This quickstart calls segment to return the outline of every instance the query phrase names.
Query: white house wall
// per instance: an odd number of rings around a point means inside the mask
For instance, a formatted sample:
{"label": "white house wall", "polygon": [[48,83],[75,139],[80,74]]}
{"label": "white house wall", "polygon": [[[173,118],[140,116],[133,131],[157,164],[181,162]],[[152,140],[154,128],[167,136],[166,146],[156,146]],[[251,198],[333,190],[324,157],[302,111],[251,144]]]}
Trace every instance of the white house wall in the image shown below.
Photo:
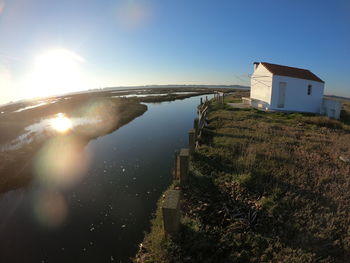
{"label": "white house wall", "polygon": [[[273,75],[273,87],[270,106],[269,109],[273,110],[296,111],[305,112],[320,113],[324,91],[324,83],[319,82],[315,81],[282,76]],[[283,108],[278,108],[277,106],[279,95],[279,82],[286,82],[285,104]],[[311,95],[307,95],[308,89],[308,85],[312,85],[312,91]]]}
{"label": "white house wall", "polygon": [[256,100],[263,102],[264,102],[268,105],[270,105],[271,101],[272,81],[272,73],[269,72],[265,67],[260,64],[258,66],[253,73],[251,77],[251,91],[250,95],[251,99]]}
{"label": "white house wall", "polygon": [[340,101],[324,98],[323,101],[321,109],[321,114],[324,115],[325,115],[331,118],[338,119],[340,118],[341,108],[342,110],[342,105]]}

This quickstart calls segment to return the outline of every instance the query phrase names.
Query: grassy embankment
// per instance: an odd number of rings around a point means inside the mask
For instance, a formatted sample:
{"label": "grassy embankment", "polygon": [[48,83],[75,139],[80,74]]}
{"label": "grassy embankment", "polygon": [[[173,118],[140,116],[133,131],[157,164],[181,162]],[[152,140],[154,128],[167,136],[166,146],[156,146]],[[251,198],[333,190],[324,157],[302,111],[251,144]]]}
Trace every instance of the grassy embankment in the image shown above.
{"label": "grassy embankment", "polygon": [[63,113],[68,117],[76,118],[81,117],[102,120],[97,124],[90,124],[79,126],[66,134],[62,135],[52,132],[47,131],[39,136],[33,136],[33,141],[17,149],[0,152],[0,193],[8,191],[26,185],[33,177],[32,169],[33,159],[37,151],[41,148],[45,141],[53,136],[74,136],[74,138],[82,148],[91,140],[109,133],[128,123],[135,118],[141,115],[147,110],[147,106],[142,104],[125,99],[96,97],[81,95],[68,100],[63,100],[54,104],[50,104],[20,112],[4,114],[0,117],[0,128],[2,131],[2,136],[0,136],[0,142],[12,140],[20,134],[24,132],[25,127],[43,118],[54,117],[54,114]]}
{"label": "grassy embankment", "polygon": [[[345,109],[342,113],[343,121],[338,121],[319,116],[298,114],[268,113],[251,109],[234,109],[226,105],[212,104],[210,108],[209,125],[201,144],[191,160],[189,184],[183,186],[182,216],[181,220],[182,228],[179,235],[168,241],[164,239],[162,227],[162,218],[160,210],[161,199],[150,232],[146,235],[142,248],[134,261],[139,262],[347,262],[350,255],[350,164],[340,160],[339,156],[350,157],[350,135],[349,116],[350,102],[343,101]],[[234,97],[226,101],[237,101]]]}

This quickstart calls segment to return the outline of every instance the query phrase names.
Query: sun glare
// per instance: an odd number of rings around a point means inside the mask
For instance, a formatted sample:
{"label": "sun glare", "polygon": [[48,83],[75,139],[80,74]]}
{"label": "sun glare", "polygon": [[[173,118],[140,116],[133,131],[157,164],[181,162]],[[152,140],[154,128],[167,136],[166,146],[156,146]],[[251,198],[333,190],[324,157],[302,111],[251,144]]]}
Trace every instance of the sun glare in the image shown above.
{"label": "sun glare", "polygon": [[69,118],[67,118],[64,114],[60,113],[55,117],[56,118],[51,119],[50,123],[52,128],[57,131],[61,133],[64,133],[68,131],[72,128],[72,124]]}
{"label": "sun glare", "polygon": [[26,87],[27,92],[26,97],[39,97],[57,94],[61,94],[78,90],[86,89],[87,80],[81,70],[81,65],[85,60],[77,54],[71,51],[64,49],[53,49],[42,53],[35,58],[33,68],[31,72],[24,81],[23,85]]}

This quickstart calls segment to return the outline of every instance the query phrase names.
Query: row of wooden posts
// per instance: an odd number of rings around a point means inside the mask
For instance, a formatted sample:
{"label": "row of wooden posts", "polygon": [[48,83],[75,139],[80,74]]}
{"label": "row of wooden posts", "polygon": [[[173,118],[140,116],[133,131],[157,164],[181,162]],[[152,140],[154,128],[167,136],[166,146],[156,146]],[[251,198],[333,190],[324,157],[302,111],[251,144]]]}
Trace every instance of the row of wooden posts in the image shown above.
{"label": "row of wooden posts", "polygon": [[218,92],[214,94],[214,101],[218,102],[219,103],[224,104],[225,93],[221,92]]}
{"label": "row of wooden posts", "polygon": [[[198,117],[194,121],[194,128],[189,130],[188,135],[189,144],[189,148],[184,148],[179,151],[175,152],[174,174],[174,178],[180,180],[180,185],[184,185],[188,179],[189,164],[190,158],[198,144],[198,139],[201,137],[203,128],[207,125],[207,116],[209,104],[207,96],[206,99],[203,103],[202,97],[200,100],[200,104],[197,109],[197,113]],[[181,189],[175,190],[176,189],[167,191],[162,204],[162,210],[164,230],[165,236],[167,237],[178,232],[180,224],[180,213],[181,209],[180,205],[181,197]]]}

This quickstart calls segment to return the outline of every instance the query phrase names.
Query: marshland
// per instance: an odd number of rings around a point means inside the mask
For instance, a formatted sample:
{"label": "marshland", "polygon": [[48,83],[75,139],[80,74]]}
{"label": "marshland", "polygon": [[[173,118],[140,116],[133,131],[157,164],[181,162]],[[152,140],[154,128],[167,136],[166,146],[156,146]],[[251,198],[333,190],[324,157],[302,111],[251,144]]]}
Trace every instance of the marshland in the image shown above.
{"label": "marshland", "polygon": [[[2,133],[1,164],[1,192],[0,207],[2,212],[0,218],[1,238],[0,257],[2,261],[20,262],[26,259],[30,261],[88,261],[127,260],[135,254],[143,236],[143,232],[149,229],[151,215],[161,194],[171,182],[174,151],[186,145],[187,141],[186,132],[192,124],[200,98],[211,98],[214,89],[166,89],[100,92],[92,94],[86,93],[43,99],[39,101],[28,101],[2,107],[1,128],[7,133]],[[17,229],[18,236],[13,234],[13,229]]]}

